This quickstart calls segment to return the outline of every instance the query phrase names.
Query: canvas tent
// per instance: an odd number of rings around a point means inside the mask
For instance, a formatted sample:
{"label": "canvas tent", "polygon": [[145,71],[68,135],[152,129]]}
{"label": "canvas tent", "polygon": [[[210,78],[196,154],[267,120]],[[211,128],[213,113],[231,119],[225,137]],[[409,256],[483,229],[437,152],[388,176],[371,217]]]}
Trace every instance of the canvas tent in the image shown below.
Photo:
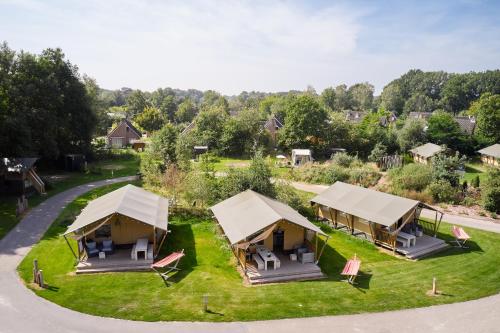
{"label": "canvas tent", "polygon": [[[131,184],[121,188],[92,201],[85,207],[73,223],[68,228],[64,235],[72,234],[73,238],[84,243],[89,240],[98,242],[104,240],[111,240],[118,246],[127,246],[135,243],[137,239],[146,238],[152,243],[154,256],[156,256],[165,238],[168,228],[168,200]],[[84,248],[80,245],[78,257],[80,259]]]}
{"label": "canvas tent", "polygon": [[292,149],[292,155],[291,157],[293,166],[299,166],[308,162],[310,162],[314,159],[312,159],[312,154],[310,149]]}
{"label": "canvas tent", "polygon": [[410,151],[413,156],[415,162],[424,164],[428,164],[430,160],[430,158],[444,150],[443,147],[432,143],[427,143],[423,145],[422,145],[410,150]]}
{"label": "canvas tent", "polygon": [[[313,206],[318,217],[331,221],[336,228],[339,224],[345,227],[352,233],[359,232],[369,236],[372,241],[395,249],[398,233],[405,229],[411,229],[416,230],[420,228],[427,234],[435,236],[442,216],[440,212],[421,202],[349,184],[341,182],[337,182],[311,200]],[[420,210],[424,208],[436,211],[436,218],[435,222],[419,221]],[[437,218],[440,213],[439,221]]]}
{"label": "canvas tent", "polygon": [[[214,215],[242,265],[245,267],[244,250],[253,244],[262,243],[269,249],[282,252],[292,251],[295,246],[312,241],[313,237],[320,235],[327,236],[323,231],[292,208],[285,204],[267,197],[251,190],[247,190],[217,204],[211,208]],[[279,249],[272,235],[279,230],[284,232],[283,242],[279,244]],[[316,253],[316,260],[319,260],[320,253]],[[315,252],[319,251],[316,246]]]}
{"label": "canvas tent", "polygon": [[482,149],[478,151],[481,155],[481,159],[483,163],[493,166],[499,166],[500,164],[500,144],[495,144],[490,146],[489,146]]}

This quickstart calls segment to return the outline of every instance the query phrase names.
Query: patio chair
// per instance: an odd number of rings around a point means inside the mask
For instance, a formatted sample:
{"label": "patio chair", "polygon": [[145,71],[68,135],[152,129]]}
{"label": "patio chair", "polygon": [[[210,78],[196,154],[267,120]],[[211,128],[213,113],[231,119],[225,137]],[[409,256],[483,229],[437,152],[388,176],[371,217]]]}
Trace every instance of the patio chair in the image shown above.
{"label": "patio chair", "polygon": [[455,238],[454,242],[461,248],[467,248],[469,247],[464,244],[471,238],[463,229],[463,228],[453,225],[452,230],[452,232]]}
{"label": "patio chair", "polygon": [[[174,252],[162,259],[152,264],[151,267],[154,270],[161,276],[166,284],[169,277],[168,274],[173,271],[178,271],[180,270],[177,266],[181,258],[185,255],[183,250],[179,252]],[[158,269],[165,269],[166,267],[166,271],[162,272]]]}
{"label": "patio chair", "polygon": [[88,257],[97,256],[99,252],[99,250],[97,247],[97,243],[93,241],[89,241],[91,242],[86,242],[86,249],[87,255]]}
{"label": "patio chair", "polygon": [[361,262],[362,261],[358,260],[356,254],[353,259],[348,260],[342,272],[341,271],[341,275],[346,276],[348,278],[342,281],[346,281],[351,284],[355,284],[355,278],[357,277],[359,270]]}
{"label": "patio chair", "polygon": [[113,241],[111,240],[104,240],[102,243],[102,247],[101,251],[107,254],[111,254],[114,253],[114,248]]}

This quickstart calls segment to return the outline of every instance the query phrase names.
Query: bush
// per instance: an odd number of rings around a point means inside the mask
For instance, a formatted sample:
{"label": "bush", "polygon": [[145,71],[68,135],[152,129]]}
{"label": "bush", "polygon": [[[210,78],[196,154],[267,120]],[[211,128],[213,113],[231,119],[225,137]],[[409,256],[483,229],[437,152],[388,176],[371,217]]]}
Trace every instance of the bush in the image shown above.
{"label": "bush", "polygon": [[481,187],[482,204],[484,209],[488,210],[489,212],[500,213],[500,169],[496,168],[492,168],[487,171],[486,177]]}
{"label": "bush", "polygon": [[428,185],[427,190],[436,202],[455,203],[457,196],[457,191],[448,181],[444,180],[438,180]]}
{"label": "bush", "polygon": [[399,188],[405,190],[421,191],[425,189],[432,181],[432,172],[431,168],[425,165],[413,163],[398,169],[394,169],[389,172],[389,177],[392,181],[394,188]]}
{"label": "bush", "polygon": [[356,157],[348,155],[347,153],[343,152],[339,152],[332,157],[332,163],[338,165],[342,167],[350,167],[357,159]]}
{"label": "bush", "polygon": [[370,187],[376,185],[381,176],[378,172],[373,169],[365,167],[366,168],[358,168],[349,170],[349,183],[354,184],[360,185],[364,187]]}
{"label": "bush", "polygon": [[478,175],[476,175],[473,179],[471,183],[472,186],[476,188],[479,188],[480,184],[480,179]]}
{"label": "bush", "polygon": [[336,182],[336,181],[340,181],[345,182],[349,180],[349,170],[347,169],[334,164],[333,164],[326,168],[324,176],[325,180],[324,184],[325,183],[332,184]]}
{"label": "bush", "polygon": [[277,198],[278,200],[287,204],[296,210],[300,210],[302,207],[302,201],[301,199],[293,187],[287,183],[277,182],[276,186],[276,190]]}

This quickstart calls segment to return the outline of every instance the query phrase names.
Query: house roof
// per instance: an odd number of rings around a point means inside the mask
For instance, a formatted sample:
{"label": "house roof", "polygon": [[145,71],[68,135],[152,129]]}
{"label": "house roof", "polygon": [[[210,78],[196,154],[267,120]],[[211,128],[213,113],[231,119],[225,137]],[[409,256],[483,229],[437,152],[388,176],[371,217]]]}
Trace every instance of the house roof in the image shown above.
{"label": "house roof", "polygon": [[489,146],[482,149],[478,151],[481,154],[494,157],[496,158],[500,158],[500,144],[495,144],[490,146]]}
{"label": "house roof", "polygon": [[39,158],[33,157],[25,157],[23,158],[0,158],[0,168],[6,168],[8,172],[17,172],[17,173],[26,171],[30,169],[31,169],[38,159]]}
{"label": "house roof", "polygon": [[443,150],[443,147],[440,146],[432,143],[427,143],[425,144],[417,147],[410,150],[413,154],[421,156],[425,158],[429,158]]}
{"label": "house roof", "polygon": [[409,115],[410,118],[418,119],[422,119],[426,120],[431,117],[433,113],[431,112],[410,112]]}
{"label": "house roof", "polygon": [[136,133],[136,134],[139,138],[142,137],[142,132],[137,129],[128,119],[123,119],[118,125],[109,132],[107,136],[110,137],[116,130],[117,129],[123,125],[125,125],[129,127],[132,131]]}
{"label": "house roof", "polygon": [[418,205],[419,201],[409,199],[377,191],[337,181],[331,186],[311,200],[311,202],[320,204],[364,219],[373,222],[386,226],[391,226],[407,213]]}
{"label": "house roof", "polygon": [[461,130],[465,133],[469,135],[473,135],[476,125],[476,121],[475,117],[471,116],[455,116],[454,118],[455,120],[458,124]]}
{"label": "house roof", "polygon": [[247,190],[236,195],[217,204],[210,208],[214,214],[231,244],[235,244],[271,225],[281,220],[285,220],[308,229],[319,233],[325,235],[320,229],[288,205],[272,199],[251,190]]}
{"label": "house roof", "polygon": [[68,228],[65,234],[77,231],[84,227],[94,223],[115,213],[126,216],[152,226],[166,231],[168,227],[168,209],[169,205],[167,199],[135,186],[129,184],[90,202],[81,212],[74,222]]}
{"label": "house roof", "polygon": [[296,155],[297,156],[310,156],[311,154],[311,150],[309,149],[292,149],[292,154]]}
{"label": "house roof", "polygon": [[347,121],[356,122],[360,122],[367,114],[367,112],[355,111],[346,111],[346,119]]}

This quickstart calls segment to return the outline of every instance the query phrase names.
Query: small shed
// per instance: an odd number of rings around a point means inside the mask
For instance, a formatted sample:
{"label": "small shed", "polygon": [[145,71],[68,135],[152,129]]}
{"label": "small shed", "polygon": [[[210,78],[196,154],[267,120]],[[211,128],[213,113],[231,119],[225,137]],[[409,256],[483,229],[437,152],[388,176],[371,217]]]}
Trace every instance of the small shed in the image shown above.
{"label": "small shed", "polygon": [[412,155],[415,162],[423,164],[429,164],[431,158],[435,155],[445,150],[444,149],[443,147],[432,143],[427,143],[425,144],[417,147],[410,150],[410,152]]}
{"label": "small shed", "polygon": [[66,154],[64,157],[65,166],[65,170],[70,172],[77,171],[82,171],[85,169],[85,165],[86,161],[85,155],[81,154]]}
{"label": "small shed", "polygon": [[490,166],[494,166],[498,167],[500,164],[500,144],[496,144],[489,146],[482,149],[478,151],[481,155],[481,159],[483,163]]}
{"label": "small shed", "polygon": [[23,195],[28,194],[34,188],[38,193],[43,194],[45,193],[45,184],[36,172],[34,164],[39,159],[35,157],[24,157],[22,158],[0,158],[0,193],[8,195]]}
{"label": "small shed", "polygon": [[193,155],[195,159],[198,159],[200,155],[204,154],[208,152],[208,146],[203,146],[199,145],[201,146],[194,146],[193,149]]}
{"label": "small shed", "polygon": [[[85,261],[88,257],[86,244],[90,242],[98,244],[111,240],[116,248],[123,251],[130,251],[139,239],[147,239],[148,249],[155,258],[166,236],[168,228],[168,213],[169,203],[167,199],[130,184],[91,201],[68,228],[64,235],[71,235],[78,243],[78,252],[76,256],[79,261]],[[124,257],[117,253],[109,255],[111,260],[115,256],[119,259]],[[130,253],[123,258],[128,262],[130,258]]]}
{"label": "small shed", "polygon": [[310,149],[292,149],[292,154],[291,158],[293,167],[294,166],[300,166],[306,163],[311,162],[313,161],[312,154]]}

